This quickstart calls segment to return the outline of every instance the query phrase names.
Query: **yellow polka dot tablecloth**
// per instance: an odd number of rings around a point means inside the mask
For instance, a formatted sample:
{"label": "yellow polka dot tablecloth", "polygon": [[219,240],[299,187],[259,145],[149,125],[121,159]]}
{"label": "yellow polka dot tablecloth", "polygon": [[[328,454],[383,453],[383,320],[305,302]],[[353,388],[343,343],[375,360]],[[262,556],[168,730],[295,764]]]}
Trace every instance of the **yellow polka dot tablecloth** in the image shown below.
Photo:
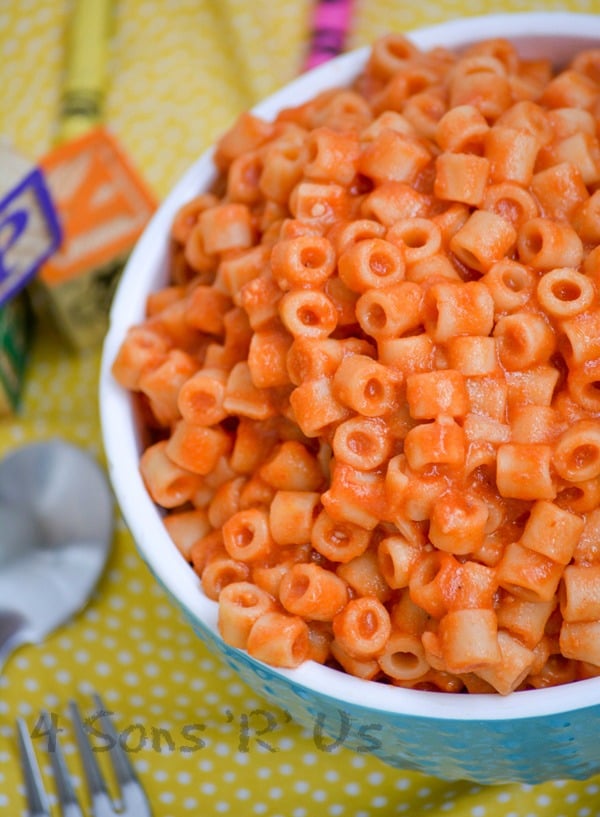
{"label": "yellow polka dot tablecloth", "polygon": [[[558,780],[535,786],[518,784],[487,788],[466,782],[447,782],[387,767],[373,758],[338,747],[326,752],[313,733],[296,725],[285,712],[264,701],[205,649],[150,576],[118,514],[109,564],[87,609],[41,644],[18,649],[0,675],[0,813],[16,817],[27,814],[15,740],[15,718],[23,717],[34,739],[48,788],[53,791],[38,712],[50,711],[67,749],[67,760],[80,784],[67,708],[73,698],[90,714],[92,692],[99,691],[151,799],[155,817],[265,815],[269,817],[367,817],[422,814],[458,817],[600,817],[600,777],[582,781]],[[309,0],[277,0],[269,3],[234,0],[122,0],[113,4],[106,106],[106,121],[160,200],[186,168],[238,114],[302,70],[313,7]],[[55,137],[67,28],[73,5],[65,0],[0,0],[0,133],[33,161],[48,151]],[[104,462],[96,396],[100,349],[70,352],[50,327],[41,322],[36,327],[19,414],[0,421],[0,456],[25,442],[61,437],[80,445]],[[539,0],[424,0],[415,4],[396,0],[355,0],[347,47],[363,46],[388,30],[406,30],[464,15],[542,9],[600,12],[600,0]]]}

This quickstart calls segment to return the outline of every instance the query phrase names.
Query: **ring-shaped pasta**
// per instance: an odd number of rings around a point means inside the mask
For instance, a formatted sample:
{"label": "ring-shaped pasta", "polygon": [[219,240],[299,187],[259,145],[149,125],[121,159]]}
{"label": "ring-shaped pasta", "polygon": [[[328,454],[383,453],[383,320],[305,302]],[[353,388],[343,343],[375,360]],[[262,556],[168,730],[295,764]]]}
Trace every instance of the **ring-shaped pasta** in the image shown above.
{"label": "ring-shaped pasta", "polygon": [[271,553],[273,542],[269,527],[269,519],[267,511],[257,508],[247,508],[237,512],[223,525],[222,532],[224,546],[231,558],[244,563],[266,558]]}
{"label": "ring-shaped pasta", "polygon": [[240,500],[243,490],[247,483],[247,479],[242,476],[238,476],[224,482],[215,489],[207,507],[208,515],[208,520],[213,529],[221,529],[223,524],[240,509]]}
{"label": "ring-shaped pasta", "polygon": [[228,644],[242,649],[246,648],[249,633],[255,621],[263,614],[274,609],[275,605],[274,599],[270,595],[255,584],[245,581],[228,583],[221,591],[219,595],[218,624],[219,632]]}
{"label": "ring-shaped pasta", "polygon": [[217,554],[208,560],[201,573],[201,582],[204,593],[211,599],[217,601],[224,588],[230,584],[235,583],[244,582],[248,580],[250,573],[248,565],[244,563],[228,557],[227,554]]}
{"label": "ring-shaped pasta", "polygon": [[528,221],[539,216],[539,208],[534,198],[524,187],[512,182],[502,182],[486,186],[481,205],[481,209],[492,212],[513,224],[517,230]]}
{"label": "ring-shaped pasta", "polygon": [[470,153],[462,153],[444,152],[435,159],[435,176],[433,188],[434,195],[438,200],[457,202],[472,207],[477,207],[481,205],[486,188],[489,182],[490,163],[488,158]]}
{"label": "ring-shaped pasta", "polygon": [[449,82],[450,107],[467,104],[471,104],[477,107],[488,121],[495,121],[504,111],[508,109],[513,101],[510,86],[505,67],[501,61],[492,56],[482,55],[477,55],[470,57],[465,57],[453,68]]}
{"label": "ring-shaped pasta", "polygon": [[539,100],[541,104],[546,105],[550,108],[558,108],[571,107],[587,109],[592,109],[597,91],[596,83],[588,77],[568,67],[555,75],[545,86]]}
{"label": "ring-shaped pasta", "polygon": [[468,609],[450,610],[440,621],[438,632],[444,663],[450,672],[458,674],[477,671],[500,664],[501,654],[497,640],[498,629],[495,611],[488,609]]}
{"label": "ring-shaped pasta", "polygon": [[329,338],[322,339],[301,337],[295,339],[288,352],[286,362],[289,377],[294,384],[299,385],[303,382],[321,377],[329,377],[334,374],[346,352],[367,353],[369,347],[366,341],[363,345],[360,341],[345,343],[340,340]]}
{"label": "ring-shaped pasta", "polygon": [[503,126],[520,128],[535,136],[538,143],[541,147],[549,143],[554,136],[547,112],[541,105],[529,99],[521,99],[516,102],[498,118],[497,123]]}
{"label": "ring-shaped pasta", "polygon": [[[579,379],[580,375],[585,376],[585,372],[581,369],[593,374],[596,370],[596,364],[600,356],[600,310],[593,308],[573,318],[562,321],[560,327],[562,333],[559,339],[560,349],[569,366],[571,374],[575,379]],[[589,405],[593,408],[594,403],[593,399]]]}
{"label": "ring-shaped pasta", "polygon": [[200,223],[197,221],[191,229],[183,247],[183,256],[186,263],[191,270],[195,273],[210,273],[214,267],[215,261],[215,255],[206,248],[205,231]]}
{"label": "ring-shaped pasta", "polygon": [[567,384],[570,395],[580,407],[587,411],[596,413],[600,412],[600,362],[596,361],[578,368],[571,369],[567,377]]}
{"label": "ring-shaped pasta", "polygon": [[597,590],[600,585],[600,565],[596,564],[586,565],[573,565],[566,566],[563,576],[560,591],[560,606],[563,620],[571,622],[575,621],[600,620],[600,595]]}
{"label": "ring-shaped pasta", "polygon": [[373,96],[371,104],[377,119],[366,131],[362,136],[369,139],[375,138],[381,131],[383,127],[390,126],[402,133],[415,134],[415,129],[404,115],[404,106],[408,101],[434,85],[439,74],[428,66],[407,64],[405,68],[398,71]]}
{"label": "ring-shaped pasta", "polygon": [[306,162],[304,166],[304,175],[310,179],[336,182],[342,185],[349,185],[353,180],[356,174],[356,167],[359,154],[359,144],[358,137],[353,131],[345,132],[327,127],[319,127],[307,134],[305,146],[306,150]]}
{"label": "ring-shaped pasta", "polygon": [[363,293],[372,288],[378,288],[389,287],[404,279],[405,264],[402,252],[397,246],[388,241],[378,238],[361,240],[347,249],[338,259],[338,270],[340,278],[352,291]]}
{"label": "ring-shaped pasta", "polygon": [[303,235],[276,243],[272,251],[270,261],[273,276],[282,289],[299,288],[320,288],[334,272],[336,259],[334,248],[327,238],[317,235]]}
{"label": "ring-shaped pasta", "polygon": [[492,37],[480,42],[471,44],[467,49],[465,53],[465,57],[469,58],[477,56],[483,56],[492,57],[496,60],[498,60],[504,67],[507,74],[518,73],[520,66],[520,56],[514,44],[505,38],[497,37]]}
{"label": "ring-shaped pasta", "polygon": [[583,663],[583,668],[585,677],[592,677],[596,675],[595,671],[591,672],[591,664],[594,669],[600,665],[600,621],[578,621],[576,622],[563,622],[559,637],[559,646],[563,656]]}
{"label": "ring-shaped pasta", "polygon": [[431,668],[426,658],[426,653],[421,641],[417,636],[401,632],[392,632],[384,650],[378,657],[378,664],[386,675],[398,682],[407,682],[414,681],[424,676]]}
{"label": "ring-shaped pasta", "polygon": [[315,127],[323,126],[330,127],[339,131],[360,131],[372,122],[372,112],[367,102],[362,95],[351,89],[338,89],[337,92],[325,92],[325,96],[329,96],[326,103],[316,114],[310,126]]}
{"label": "ring-shaped pasta", "polygon": [[360,241],[373,238],[384,238],[386,227],[379,222],[371,219],[364,218],[346,222],[345,221],[333,227],[329,232],[327,237],[334,247],[337,256],[339,256],[352,246]]}
{"label": "ring-shaped pasta", "polygon": [[400,589],[408,587],[410,572],[422,552],[422,547],[417,543],[411,542],[403,536],[399,535],[385,537],[378,545],[377,556],[379,568],[387,583],[392,589]]}
{"label": "ring-shaped pasta", "polygon": [[361,660],[371,659],[379,655],[385,648],[391,633],[391,623],[389,614],[385,606],[375,596],[365,596],[350,600],[343,610],[335,616],[332,623],[333,633],[335,638],[345,652],[354,658]]}
{"label": "ring-shaped pasta", "polygon": [[314,523],[311,534],[311,543],[313,548],[327,559],[333,562],[345,564],[362,555],[368,548],[371,538],[371,533],[349,522],[341,522],[334,519],[323,509],[317,517]]}
{"label": "ring-shaped pasta", "polygon": [[414,186],[402,181],[388,181],[378,185],[362,200],[359,212],[364,219],[376,220],[386,227],[392,226],[395,221],[402,218],[424,216],[429,212],[430,201],[427,195],[417,190]]}
{"label": "ring-shaped pasta", "polygon": [[556,444],[552,459],[553,465],[559,475],[564,479],[570,482],[579,483],[597,478],[600,474],[600,421],[592,420],[580,420],[563,432]]}
{"label": "ring-shaped pasta", "polygon": [[452,573],[458,563],[452,555],[442,551],[434,550],[429,552],[425,552],[411,570],[409,581],[409,590],[412,601],[432,616],[439,619],[445,615],[448,609],[444,587],[447,582],[448,572]]}
{"label": "ring-shaped pasta", "polygon": [[600,191],[595,190],[590,197],[583,201],[575,210],[573,214],[573,224],[578,234],[584,243],[596,245],[600,244]]}
{"label": "ring-shaped pasta", "polygon": [[398,337],[419,327],[422,321],[423,288],[419,284],[409,281],[403,281],[393,287],[378,289],[372,289],[364,293],[357,299],[355,312],[358,322],[365,333],[377,340]]}
{"label": "ring-shaped pasta", "polygon": [[600,478],[596,478],[576,483],[571,483],[559,490],[555,501],[558,506],[574,513],[584,514],[592,511],[600,505]]}
{"label": "ring-shaped pasta", "polygon": [[227,196],[230,201],[253,205],[261,199],[261,193],[259,183],[263,169],[263,157],[260,151],[252,151],[236,157],[230,165],[227,182]]}
{"label": "ring-shaped pasta", "polygon": [[453,337],[464,334],[477,335],[490,335],[494,324],[494,303],[488,288],[479,281],[472,281],[465,284],[453,281],[436,282],[427,290],[424,301],[424,324],[427,334],[436,342],[444,343]]}
{"label": "ring-shaped pasta", "polygon": [[487,287],[493,299],[497,311],[511,313],[521,309],[527,304],[535,290],[538,277],[534,271],[526,266],[508,258],[499,261],[492,266],[481,280]]}
{"label": "ring-shaped pasta", "polygon": [[546,271],[560,267],[578,267],[584,257],[582,241],[573,228],[567,223],[558,222],[547,218],[537,217],[526,222],[519,228],[517,238],[517,249],[519,258],[521,262],[541,271]]}
{"label": "ring-shaped pasta", "polygon": [[498,365],[497,343],[494,337],[475,335],[462,335],[450,339],[447,345],[447,354],[448,364],[451,369],[455,369],[467,376],[490,375],[497,371]]}
{"label": "ring-shaped pasta", "polygon": [[344,421],[336,428],[332,442],[333,453],[336,459],[360,470],[368,471],[377,468],[387,461],[391,450],[392,443],[386,423],[379,418],[357,416]]}
{"label": "ring-shaped pasta", "polygon": [[495,263],[510,253],[516,243],[517,233],[511,222],[493,212],[486,210],[474,210],[466,222],[452,237],[449,243],[450,249],[462,263],[478,272],[484,273]]}
{"label": "ring-shaped pasta", "polygon": [[504,64],[492,54],[479,53],[481,54],[472,53],[465,56],[456,64],[452,70],[451,82],[458,82],[465,77],[483,74],[490,74],[496,76],[506,76],[506,68]]}
{"label": "ring-shaped pasta", "polygon": [[543,309],[552,317],[562,319],[574,317],[589,308],[594,300],[596,294],[594,285],[590,278],[571,267],[552,269],[544,274],[538,282],[537,291],[538,300]]}
{"label": "ring-shaped pasta", "polygon": [[437,123],[435,138],[436,142],[443,150],[458,153],[466,153],[479,155],[483,153],[485,136],[490,127],[482,113],[473,105],[459,105],[447,110]]}
{"label": "ring-shaped pasta", "polygon": [[164,508],[176,508],[190,501],[201,485],[201,476],[179,466],[169,458],[166,452],[168,440],[161,440],[145,449],[140,460],[140,472],[146,487],[153,500]]}
{"label": "ring-shaped pasta", "polygon": [[292,614],[319,621],[331,621],[343,608],[349,600],[347,583],[334,573],[314,563],[297,563],[282,578],[279,589],[279,599],[284,608]]}
{"label": "ring-shaped pasta", "polygon": [[555,350],[556,346],[556,339],[553,331],[546,319],[539,314],[530,312],[504,316],[497,321],[493,333],[497,341],[499,358],[503,366],[510,371],[521,371],[538,365],[547,361]]}
{"label": "ring-shaped pasta", "polygon": [[407,267],[432,256],[440,250],[442,243],[442,235],[440,227],[430,219],[416,217],[397,221],[386,233],[386,239],[401,248]]}
{"label": "ring-shaped pasta", "polygon": [[368,66],[373,75],[384,80],[388,79],[399,71],[410,65],[410,60],[416,55],[416,49],[414,45],[405,35],[397,33],[390,33],[378,39],[374,44],[369,57]]}
{"label": "ring-shaped pasta", "polygon": [[143,325],[130,328],[127,332],[126,338],[112,364],[112,371],[114,376],[123,387],[132,390],[138,390],[140,379],[146,371],[152,371],[167,360],[172,343],[166,335],[158,330],[156,331],[150,326]]}
{"label": "ring-shaped pasta", "polygon": [[218,369],[201,369],[187,380],[180,388],[177,399],[177,404],[183,418],[189,422],[209,426],[220,422],[228,415],[223,406],[223,400],[225,395],[226,373]]}
{"label": "ring-shaped pasta", "polygon": [[305,160],[304,137],[304,131],[299,129],[298,132],[292,131],[283,135],[272,144],[266,147],[263,154],[263,168],[259,182],[260,191],[275,203],[286,204],[295,185],[300,181]]}
{"label": "ring-shaped pasta", "polygon": [[286,668],[295,668],[301,664],[309,658],[311,646],[308,624],[297,616],[290,616],[280,612],[273,610],[262,614],[253,624],[247,639],[247,649],[249,654],[265,663]]}
{"label": "ring-shaped pasta", "polygon": [[200,214],[204,210],[214,206],[218,203],[217,197],[209,193],[202,193],[188,201],[180,207],[175,215],[171,228],[171,238],[178,244],[184,245],[197,222]]}
{"label": "ring-shaped pasta", "polygon": [[574,56],[569,66],[576,71],[583,74],[597,83],[600,83],[600,48],[589,48],[581,51]]}
{"label": "ring-shaped pasta", "polygon": [[473,495],[450,491],[440,497],[433,507],[430,522],[429,537],[431,541],[438,549],[459,555],[465,555],[474,551],[483,544],[488,518],[488,508],[484,501]]}
{"label": "ring-shaped pasta", "polygon": [[402,108],[403,115],[413,126],[416,132],[421,138],[434,139],[437,131],[438,122],[447,110],[447,102],[444,92],[438,88],[432,87],[412,95],[407,99]]}
{"label": "ring-shaped pasta", "polygon": [[284,325],[294,337],[326,338],[335,330],[338,319],[338,314],[333,303],[323,292],[314,290],[294,290],[285,294],[279,304],[279,314]]}
{"label": "ring-shaped pasta", "polygon": [[290,545],[299,546],[310,541],[311,532],[318,512],[320,501],[320,495],[317,491],[297,490],[280,490],[275,493],[269,509],[269,524],[272,537],[278,545]]}
{"label": "ring-shaped pasta", "polygon": [[355,354],[345,357],[341,362],[334,376],[332,385],[334,394],[342,403],[365,417],[379,417],[390,413],[397,404],[397,390],[399,383],[399,377],[394,371],[378,362],[364,355]]}

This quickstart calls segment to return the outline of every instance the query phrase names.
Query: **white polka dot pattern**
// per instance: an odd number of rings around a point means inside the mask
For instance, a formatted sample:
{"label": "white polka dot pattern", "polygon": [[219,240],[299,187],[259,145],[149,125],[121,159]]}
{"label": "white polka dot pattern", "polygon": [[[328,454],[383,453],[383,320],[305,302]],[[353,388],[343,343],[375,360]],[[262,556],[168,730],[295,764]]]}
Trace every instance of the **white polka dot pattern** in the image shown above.
{"label": "white polka dot pattern", "polygon": [[[423,814],[479,817],[600,817],[600,781],[557,781],[538,786],[517,785],[487,788],[459,782],[449,783],[387,768],[373,758],[319,742],[317,733],[296,726],[285,712],[264,702],[204,648],[163,595],[140,560],[123,522],[117,520],[114,550],[106,572],[90,605],[77,619],[40,645],[19,650],[0,678],[0,811],[13,815],[25,814],[13,729],[15,716],[25,717],[42,757],[45,740],[37,720],[40,707],[52,713],[72,763],[75,748],[66,712],[67,701],[74,696],[89,711],[91,691],[98,690],[114,715],[119,736],[148,788],[157,817],[192,815],[267,815],[271,817],[364,817]],[[236,0],[125,0],[115,4],[107,110],[108,122],[156,191],[162,196],[201,150],[242,110],[293,76],[302,63],[311,4],[301,0],[265,4]],[[64,32],[71,3],[52,0],[11,0],[0,4],[0,131],[32,158],[41,155],[52,143],[60,93]],[[66,351],[48,327],[40,326],[30,361],[22,410],[17,418],[0,423],[0,453],[28,441],[59,435],[84,446],[103,460],[95,390],[100,356],[97,349],[77,357]],[[400,3],[395,0],[357,0],[349,46],[365,44],[388,29],[405,30],[463,14],[555,8],[598,12],[593,1],[548,2],[457,0]],[[43,758],[45,779],[49,781],[49,763]],[[44,71],[37,68],[42,53]]]}

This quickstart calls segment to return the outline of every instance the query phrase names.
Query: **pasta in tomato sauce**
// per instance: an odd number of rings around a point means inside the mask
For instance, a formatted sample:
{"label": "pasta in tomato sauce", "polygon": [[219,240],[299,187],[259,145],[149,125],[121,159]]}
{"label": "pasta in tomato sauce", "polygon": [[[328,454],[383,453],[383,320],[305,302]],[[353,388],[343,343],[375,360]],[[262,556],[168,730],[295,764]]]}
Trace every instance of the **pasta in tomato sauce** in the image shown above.
{"label": "pasta in tomato sauce", "polygon": [[219,628],[224,640],[275,666],[292,667],[311,659],[376,682],[423,689],[504,694],[600,675],[600,268],[598,214],[600,171],[598,52],[583,52],[562,68],[523,58],[509,41],[491,38],[456,54],[440,47],[423,52],[401,34],[379,38],[352,87],[331,89],[266,121],[245,112],[219,141],[214,154],[219,180],[180,209],[171,229],[171,281],[148,299],[146,320],[129,331],[111,367],[115,378],[141,402],[148,434],[139,469],[178,550],[199,575],[204,592],[219,604]]}

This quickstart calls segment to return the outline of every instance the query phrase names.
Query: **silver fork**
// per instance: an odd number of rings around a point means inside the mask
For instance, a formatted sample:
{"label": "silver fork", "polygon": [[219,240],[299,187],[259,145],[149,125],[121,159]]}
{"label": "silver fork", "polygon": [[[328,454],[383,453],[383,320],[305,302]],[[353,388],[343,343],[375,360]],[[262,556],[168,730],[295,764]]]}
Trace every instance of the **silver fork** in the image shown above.
{"label": "silver fork", "polygon": [[[90,728],[85,722],[76,703],[71,700],[69,709],[91,802],[92,817],[152,817],[149,802],[133,767],[119,741],[118,736],[107,711],[98,694],[93,696],[96,708],[96,719],[104,728],[104,735],[110,737],[109,746],[106,750],[110,756],[116,780],[119,788],[120,799],[117,803],[112,799],[96,758],[94,749],[88,739]],[[51,817],[50,801],[43,785],[40,771],[29,732],[22,718],[16,720],[19,752],[24,778],[25,794],[29,817]],[[53,734],[52,745],[47,745],[56,787],[56,793],[63,817],[84,817],[84,813],[74,788],[61,747],[52,729],[51,720],[47,712],[42,712],[41,716],[48,734]]]}

